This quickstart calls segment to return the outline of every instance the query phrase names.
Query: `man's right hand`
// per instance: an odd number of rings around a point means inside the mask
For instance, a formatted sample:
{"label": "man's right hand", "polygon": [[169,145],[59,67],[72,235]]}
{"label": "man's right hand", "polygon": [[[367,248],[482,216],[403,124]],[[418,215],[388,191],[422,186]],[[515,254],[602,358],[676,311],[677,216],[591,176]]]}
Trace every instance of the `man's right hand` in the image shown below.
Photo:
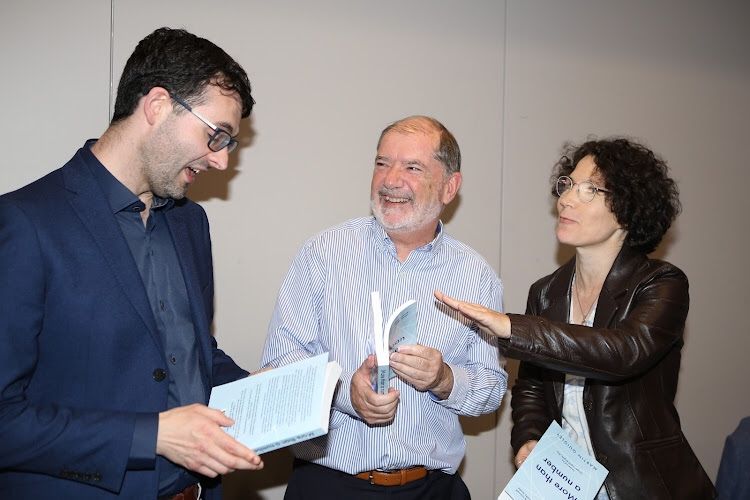
{"label": "man's right hand", "polygon": [[376,367],[375,355],[370,355],[362,364],[352,376],[350,392],[352,405],[362,419],[371,425],[391,423],[395,415],[399,400],[400,392],[391,386],[387,394],[379,394],[371,388],[371,372]]}
{"label": "man's right hand", "polygon": [[156,453],[185,468],[208,477],[214,477],[232,472],[239,469],[259,470],[263,468],[263,462],[255,452],[234,439],[221,428],[231,426],[234,422],[221,411],[199,404],[194,404],[172,409],[159,414]]}

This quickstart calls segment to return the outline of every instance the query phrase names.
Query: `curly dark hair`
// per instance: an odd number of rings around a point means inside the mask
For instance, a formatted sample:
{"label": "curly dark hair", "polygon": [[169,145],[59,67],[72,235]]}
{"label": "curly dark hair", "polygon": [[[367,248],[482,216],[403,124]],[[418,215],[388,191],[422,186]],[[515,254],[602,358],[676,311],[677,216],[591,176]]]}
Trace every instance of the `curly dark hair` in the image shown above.
{"label": "curly dark hair", "polygon": [[214,84],[229,92],[236,91],[242,103],[242,118],[248,117],[255,102],[251,94],[251,86],[245,70],[222,49],[210,41],[192,34],[182,29],[172,29],[163,27],[154,31],[140,41],[126,63],[119,83],[112,121],[114,123],[132,114],[135,110],[139,99],[155,87],[160,87],[194,105],[200,104],[207,85]]}
{"label": "curly dark hair", "polygon": [[[559,176],[565,175],[569,176],[580,160],[587,156],[591,156],[596,164],[596,171],[602,178],[604,187],[611,192],[605,193],[607,204],[621,226],[628,231],[624,244],[636,250],[647,254],[655,250],[681,209],[678,189],[674,180],[669,177],[669,170],[666,162],[645,146],[625,138],[609,138],[598,140],[590,140],[578,146],[568,143],[563,146],[563,155],[553,169],[553,185]],[[551,190],[556,197],[555,187]]]}

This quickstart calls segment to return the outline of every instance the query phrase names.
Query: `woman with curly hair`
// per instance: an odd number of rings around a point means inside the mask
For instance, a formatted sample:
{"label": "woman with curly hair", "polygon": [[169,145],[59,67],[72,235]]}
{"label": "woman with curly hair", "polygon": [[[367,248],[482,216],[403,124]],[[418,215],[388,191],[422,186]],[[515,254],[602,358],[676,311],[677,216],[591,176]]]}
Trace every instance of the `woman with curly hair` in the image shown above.
{"label": "woman with curly hair", "polygon": [[553,193],[558,196],[556,234],[560,243],[576,248],[574,258],[530,287],[525,315],[505,314],[435,292],[436,298],[496,336],[505,355],[522,361],[511,399],[513,426],[511,440],[517,467],[527,457],[552,420],[556,420],[571,437],[610,471],[596,499],[694,499],[715,498],[714,487],[683,435],[674,402],[679,374],[683,332],[689,305],[688,279],[680,269],[666,262],[646,257],[655,249],[680,210],[677,187],[668,174],[667,164],[644,146],[624,138],[588,141],[577,147],[570,146],[555,168]]}

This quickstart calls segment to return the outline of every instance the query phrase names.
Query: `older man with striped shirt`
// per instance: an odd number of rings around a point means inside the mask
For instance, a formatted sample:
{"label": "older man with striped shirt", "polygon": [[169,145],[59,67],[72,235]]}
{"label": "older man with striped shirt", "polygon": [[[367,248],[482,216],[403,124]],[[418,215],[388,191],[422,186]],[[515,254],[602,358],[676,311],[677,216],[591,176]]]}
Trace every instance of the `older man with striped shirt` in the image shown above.
{"label": "older man with striped shirt", "polygon": [[[293,446],[295,466],[286,491],[285,499],[373,498],[414,499],[469,499],[469,490],[456,472],[465,452],[465,441],[457,416],[490,413],[497,409],[506,390],[507,375],[501,366],[496,342],[475,329],[463,318],[437,305],[431,293],[436,288],[497,310],[502,306],[502,284],[493,270],[477,252],[447,234],[440,219],[441,211],[455,198],[461,184],[460,151],[454,137],[437,119],[415,115],[386,126],[378,142],[371,187],[372,217],[357,218],[324,231],[307,241],[295,258],[281,288],[270,325],[263,356],[263,366],[281,366],[325,351],[344,368],[334,400],[328,435]],[[401,346],[389,361],[396,375],[387,394],[378,394],[372,387],[371,374],[376,364],[373,354],[371,292],[379,289],[385,317],[406,300],[417,300],[417,345]]]}

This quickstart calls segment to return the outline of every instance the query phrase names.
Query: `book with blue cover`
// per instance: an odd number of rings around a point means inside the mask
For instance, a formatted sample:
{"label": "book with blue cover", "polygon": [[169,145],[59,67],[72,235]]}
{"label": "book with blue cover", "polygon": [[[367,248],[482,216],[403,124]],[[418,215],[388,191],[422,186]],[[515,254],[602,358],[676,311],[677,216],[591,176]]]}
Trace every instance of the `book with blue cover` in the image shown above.
{"label": "book with blue cover", "polygon": [[227,433],[259,454],[267,452],[328,433],[331,402],[342,369],[336,361],[328,361],[328,352],[212,388],[208,406],[222,411],[236,422],[230,427],[224,429]]}
{"label": "book with blue cover", "polygon": [[388,318],[383,327],[383,314],[379,291],[372,291],[371,296],[374,323],[373,336],[377,364],[373,378],[373,389],[381,394],[387,394],[390,384],[390,379],[396,376],[390,367],[389,358],[390,354],[396,351],[400,345],[416,345],[416,300],[409,300],[400,305]]}
{"label": "book with blue cover", "polygon": [[608,473],[606,469],[570,438],[555,420],[550,425],[527,458],[500,494],[497,500],[591,500],[595,498]]}

